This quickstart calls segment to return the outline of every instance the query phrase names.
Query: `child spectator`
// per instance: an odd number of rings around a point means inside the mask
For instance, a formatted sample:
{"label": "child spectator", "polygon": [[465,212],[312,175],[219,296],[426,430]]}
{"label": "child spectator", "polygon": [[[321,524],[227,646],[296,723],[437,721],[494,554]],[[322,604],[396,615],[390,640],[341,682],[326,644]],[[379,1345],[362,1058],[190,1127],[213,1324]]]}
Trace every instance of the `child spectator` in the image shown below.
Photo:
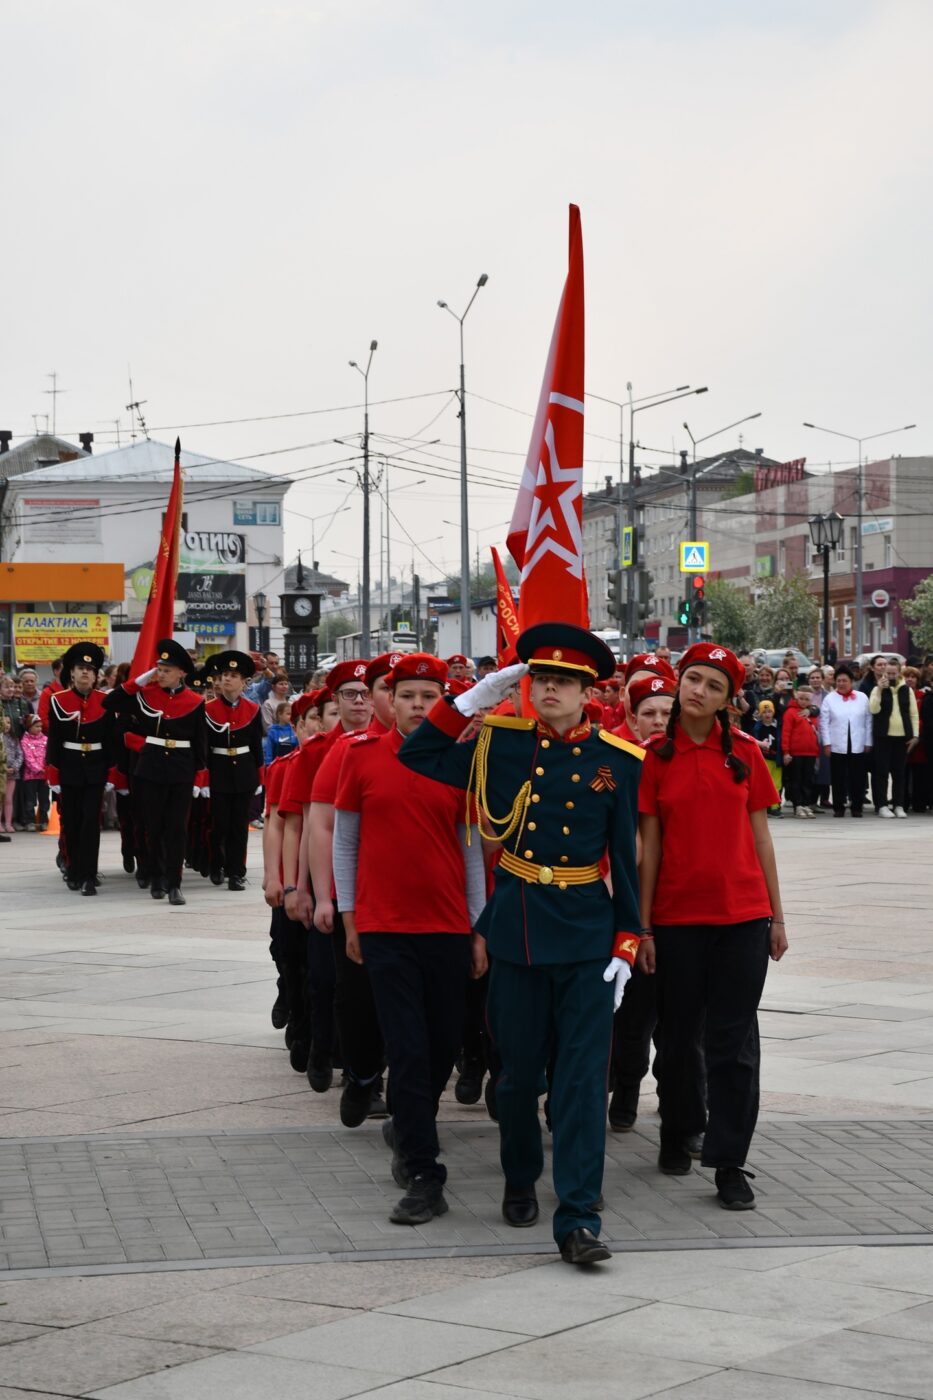
{"label": "child spectator", "polygon": [[[756,717],[752,733],[760,748],[776,790],[780,796],[782,790],[783,778],[780,731],[776,719],[774,702],[769,699],[760,699],[755,713]],[[769,815],[782,816],[780,802],[775,806],[768,808]]]}
{"label": "child spectator", "polygon": [[42,730],[42,723],[38,715],[34,714],[27,722],[26,731],[21,741],[23,760],[21,780],[23,784],[23,806],[26,830],[46,830],[48,823],[50,792],[45,776],[47,737]]}
{"label": "child spectator", "polygon": [[794,701],[784,713],[781,730],[781,744],[787,791],[797,816],[805,819],[816,817],[813,808],[816,764],[820,754],[818,729],[819,712],[812,704],[812,689],[806,682],[800,682],[794,696]]}
{"label": "child spectator", "polygon": [[23,762],[23,753],[20,741],[13,736],[13,722],[10,716],[5,714],[2,720],[2,738],[7,776],[0,829],[7,834],[12,834],[14,830],[13,817],[14,796]]}
{"label": "child spectator", "polygon": [[298,746],[298,740],[294,729],[291,724],[291,704],[286,700],[275,705],[274,722],[268,730],[263,741],[263,746],[265,766],[268,768],[275,759],[288,753]]}

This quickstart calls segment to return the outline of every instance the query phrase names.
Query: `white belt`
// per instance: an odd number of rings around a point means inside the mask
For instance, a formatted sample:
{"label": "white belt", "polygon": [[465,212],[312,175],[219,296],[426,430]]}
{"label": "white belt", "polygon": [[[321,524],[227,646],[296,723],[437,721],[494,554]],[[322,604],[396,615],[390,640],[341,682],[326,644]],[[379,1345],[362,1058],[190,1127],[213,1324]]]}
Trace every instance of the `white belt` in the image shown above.
{"label": "white belt", "polygon": [[63,747],[66,749],[84,752],[102,750],[102,743],[96,743],[63,741]]}
{"label": "white belt", "polygon": [[211,752],[216,755],[236,756],[250,753],[250,746],[244,746],[240,747],[228,747],[224,748],[218,747],[212,747]]}
{"label": "white belt", "polygon": [[191,741],[169,738],[164,738],[153,736],[146,736],[145,743],[161,746],[169,749],[182,748],[186,749],[191,747]]}

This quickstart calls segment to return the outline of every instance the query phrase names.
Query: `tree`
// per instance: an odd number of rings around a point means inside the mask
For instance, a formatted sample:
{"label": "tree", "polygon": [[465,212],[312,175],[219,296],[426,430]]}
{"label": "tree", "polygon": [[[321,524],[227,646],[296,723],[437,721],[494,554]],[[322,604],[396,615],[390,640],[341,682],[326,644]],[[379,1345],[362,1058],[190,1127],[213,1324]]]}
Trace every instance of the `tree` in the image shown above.
{"label": "tree", "polygon": [[747,651],[753,643],[755,631],[755,611],[753,603],[743,591],[723,580],[711,580],[706,587],[706,602],[712,639],[739,653]]}
{"label": "tree", "polygon": [[775,577],[763,582],[760,596],[754,608],[755,631],[757,644],[763,647],[774,648],[794,645],[805,651],[816,631],[819,618],[819,603],[809,591],[806,573],[798,572],[788,577]]}
{"label": "tree", "polygon": [[357,624],[353,615],[342,612],[324,613],[321,619],[317,639],[317,647],[319,652],[324,653],[334,650],[336,640],[338,636],[349,634],[357,630]]}
{"label": "tree", "polygon": [[[472,600],[494,597],[497,589],[497,582],[493,565],[489,563],[481,568],[479,572],[474,568],[471,573],[470,591]],[[446,577],[447,596],[452,601],[460,601],[460,573]],[[506,556],[502,560],[508,582],[516,588],[519,582],[519,572],[510,556]]]}
{"label": "tree", "polygon": [[910,626],[914,648],[924,652],[933,651],[933,573],[915,586],[911,598],[900,601],[900,610]]}

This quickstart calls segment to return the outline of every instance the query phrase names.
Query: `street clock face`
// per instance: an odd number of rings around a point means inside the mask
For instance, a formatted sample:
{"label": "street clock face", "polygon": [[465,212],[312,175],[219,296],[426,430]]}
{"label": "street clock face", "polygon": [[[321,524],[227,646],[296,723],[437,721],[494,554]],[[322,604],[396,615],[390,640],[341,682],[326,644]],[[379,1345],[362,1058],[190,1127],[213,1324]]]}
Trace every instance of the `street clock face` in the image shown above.
{"label": "street clock face", "polygon": [[310,598],[304,597],[299,597],[294,600],[293,606],[293,610],[296,615],[303,618],[311,615],[312,611],[312,603]]}

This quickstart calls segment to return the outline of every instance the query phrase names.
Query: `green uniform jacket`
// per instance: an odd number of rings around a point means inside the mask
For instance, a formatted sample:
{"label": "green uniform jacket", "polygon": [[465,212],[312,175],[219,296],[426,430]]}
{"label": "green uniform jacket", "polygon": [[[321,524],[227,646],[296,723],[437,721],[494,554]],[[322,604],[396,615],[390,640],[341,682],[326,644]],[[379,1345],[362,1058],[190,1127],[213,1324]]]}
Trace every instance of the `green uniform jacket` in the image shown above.
{"label": "green uniform jacket", "polygon": [[[566,742],[532,720],[487,715],[488,741],[486,795],[489,810],[495,818],[507,815],[524,781],[532,785],[523,827],[503,843],[503,850],[553,870],[552,884],[531,883],[497,866],[494,892],[477,925],[494,957],[516,964],[540,965],[622,957],[631,963],[637,950],[640,923],[635,841],[642,750],[600,729]],[[449,785],[467,788],[477,741],[456,742],[470,722],[444,699],[403,743],[398,758],[418,772]],[[602,880],[560,888],[560,868],[596,865],[608,850],[613,895]]]}

